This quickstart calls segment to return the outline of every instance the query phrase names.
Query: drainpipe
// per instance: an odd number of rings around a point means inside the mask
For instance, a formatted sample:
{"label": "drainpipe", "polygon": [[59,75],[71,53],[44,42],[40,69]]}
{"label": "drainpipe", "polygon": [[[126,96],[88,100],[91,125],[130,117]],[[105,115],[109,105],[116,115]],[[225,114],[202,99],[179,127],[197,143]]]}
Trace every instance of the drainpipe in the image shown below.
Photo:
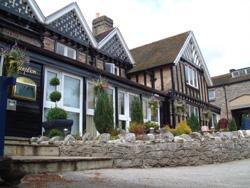
{"label": "drainpipe", "polygon": [[228,119],[229,119],[228,114],[228,103],[226,102],[228,102],[227,98],[227,94],[225,85],[223,85],[223,88],[225,96],[226,112],[227,118]]}

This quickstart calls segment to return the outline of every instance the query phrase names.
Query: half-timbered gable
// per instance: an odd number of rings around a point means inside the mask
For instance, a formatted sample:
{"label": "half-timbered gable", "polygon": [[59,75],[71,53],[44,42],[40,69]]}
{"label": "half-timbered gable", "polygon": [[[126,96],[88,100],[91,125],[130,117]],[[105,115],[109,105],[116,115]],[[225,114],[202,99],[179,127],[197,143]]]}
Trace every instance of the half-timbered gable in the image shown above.
{"label": "half-timbered gable", "polygon": [[[208,86],[213,85],[206,65],[193,33],[190,31],[158,41],[137,48],[130,50],[136,62],[135,66],[129,71],[129,75],[130,79],[137,82],[137,83],[151,87],[157,90],[163,91],[171,96],[171,100],[169,102],[169,107],[168,111],[171,118],[166,121],[174,125],[194,113],[199,119],[202,125],[206,124],[202,114],[209,109],[210,106],[208,102]],[[181,113],[177,112],[176,107],[181,105],[185,111]]]}

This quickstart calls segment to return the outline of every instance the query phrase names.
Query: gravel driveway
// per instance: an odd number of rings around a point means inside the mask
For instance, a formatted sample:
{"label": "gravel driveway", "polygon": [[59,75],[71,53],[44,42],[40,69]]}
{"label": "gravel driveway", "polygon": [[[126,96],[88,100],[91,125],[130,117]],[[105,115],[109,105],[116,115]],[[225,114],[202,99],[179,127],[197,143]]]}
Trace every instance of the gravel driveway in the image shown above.
{"label": "gravel driveway", "polygon": [[43,188],[41,187],[61,188],[65,187],[94,188],[136,188],[163,187],[178,188],[183,187],[187,188],[220,187],[225,187],[250,188],[250,159],[247,160],[237,161],[221,164],[217,164],[192,167],[183,167],[136,169],[113,169],[91,170],[79,172],[70,172],[59,174],[47,174],[30,176],[26,176],[18,187],[22,188],[31,187],[36,187]]}

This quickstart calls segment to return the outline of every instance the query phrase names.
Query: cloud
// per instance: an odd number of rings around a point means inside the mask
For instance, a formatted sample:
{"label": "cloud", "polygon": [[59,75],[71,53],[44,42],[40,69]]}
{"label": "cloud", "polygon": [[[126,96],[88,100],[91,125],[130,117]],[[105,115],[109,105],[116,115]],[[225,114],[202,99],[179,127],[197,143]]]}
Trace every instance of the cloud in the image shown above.
{"label": "cloud", "polygon": [[[120,29],[129,47],[132,48],[164,38],[190,30],[192,30],[194,33],[207,64],[211,75],[216,75],[226,73],[233,68],[240,68],[250,66],[250,26],[249,22],[250,14],[250,0],[205,0],[202,1],[198,0],[125,0],[121,1],[113,0],[76,0],[91,28],[91,20],[95,18],[95,13],[100,11],[101,15],[106,15],[110,17],[114,20],[114,25]],[[44,0],[37,0],[38,5],[40,6],[45,15],[47,15],[72,2],[72,0],[62,0],[58,1]]]}

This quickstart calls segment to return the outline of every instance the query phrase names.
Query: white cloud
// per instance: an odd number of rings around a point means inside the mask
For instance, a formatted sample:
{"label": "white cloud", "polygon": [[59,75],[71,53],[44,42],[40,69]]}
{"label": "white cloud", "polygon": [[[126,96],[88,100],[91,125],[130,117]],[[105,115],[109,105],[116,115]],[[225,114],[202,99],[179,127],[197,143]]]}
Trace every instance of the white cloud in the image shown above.
{"label": "white cloud", "polygon": [[[173,35],[190,30],[193,31],[198,42],[207,64],[211,75],[216,75],[226,73],[233,68],[240,68],[250,66],[250,27],[249,23],[250,13],[250,0],[202,0],[124,0],[120,1],[114,0],[76,0],[81,9],[90,27],[97,11],[112,18],[115,26],[119,27],[129,47],[132,48],[164,38]],[[47,15],[72,2],[72,0],[62,0],[58,1],[44,0],[36,0],[45,15]]]}

